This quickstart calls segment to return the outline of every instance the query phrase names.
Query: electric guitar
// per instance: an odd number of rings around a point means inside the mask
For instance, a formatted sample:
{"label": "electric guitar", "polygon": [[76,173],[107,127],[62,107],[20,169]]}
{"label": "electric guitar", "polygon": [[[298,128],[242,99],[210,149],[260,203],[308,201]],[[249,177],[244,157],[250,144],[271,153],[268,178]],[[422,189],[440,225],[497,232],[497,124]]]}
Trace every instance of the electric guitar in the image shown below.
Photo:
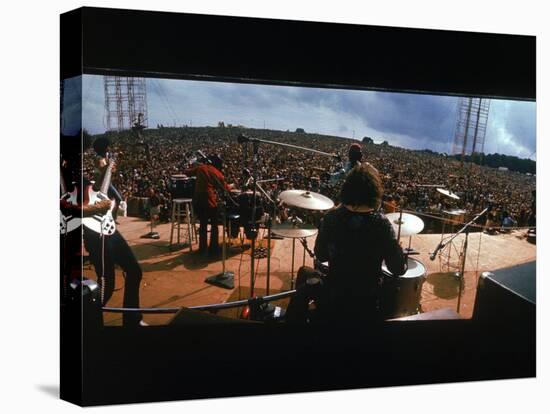
{"label": "electric guitar", "polygon": [[[60,210],[60,234],[65,235],[81,226],[81,218],[70,215],[66,215]],[[60,200],[69,203],[73,205],[78,205],[77,195],[78,191],[76,185],[71,193],[67,192],[66,186],[63,175],[61,172],[60,177],[60,181],[61,193],[62,195]]]}
{"label": "electric guitar", "polygon": [[[110,208],[103,216],[97,215],[82,218],[82,224],[87,228],[102,235],[112,235],[116,229],[116,225],[112,213],[115,204],[114,200],[110,200],[111,204]],[[111,175],[114,164],[114,160],[110,159],[105,172],[101,186],[99,191],[95,191],[92,185],[87,186],[84,190],[84,198],[83,203],[87,205],[94,205],[100,201],[109,199],[107,195],[111,180]]]}

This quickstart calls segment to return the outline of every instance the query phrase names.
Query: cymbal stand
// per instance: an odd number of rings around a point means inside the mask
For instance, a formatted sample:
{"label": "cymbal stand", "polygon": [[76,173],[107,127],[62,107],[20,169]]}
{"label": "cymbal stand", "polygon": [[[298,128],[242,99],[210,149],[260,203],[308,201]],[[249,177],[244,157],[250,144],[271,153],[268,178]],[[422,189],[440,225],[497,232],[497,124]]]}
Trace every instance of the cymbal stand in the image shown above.
{"label": "cymbal stand", "polygon": [[400,208],[399,215],[398,226],[397,241],[400,242],[401,230],[402,220],[402,216],[403,212],[402,208]]}
{"label": "cymbal stand", "polygon": [[[251,270],[250,297],[254,297],[254,264],[255,242],[257,231],[257,224],[255,219],[256,211],[256,200],[257,178],[258,174],[257,170],[258,152],[259,143],[263,143],[302,150],[330,157],[341,160],[340,154],[328,153],[304,147],[278,142],[272,141],[249,137],[244,134],[240,134],[237,139],[238,142],[244,144],[249,143],[253,143],[253,154],[251,171],[253,190],[253,201],[251,231],[253,238],[251,245]],[[293,249],[293,260],[294,258],[294,247]],[[293,248],[295,244],[293,239]]]}
{"label": "cymbal stand", "polygon": [[[400,243],[401,231],[401,227],[403,222],[402,219],[403,212],[403,208],[401,207],[399,211],[398,228],[397,239],[398,243]],[[409,244],[407,249],[405,249],[405,258],[406,264],[408,261],[408,257],[411,250],[412,236],[413,235],[409,236]]]}
{"label": "cymbal stand", "polygon": [[266,295],[269,295],[270,289],[270,273],[271,251],[272,223],[274,218],[276,217],[277,204],[262,187],[259,182],[276,181],[274,180],[261,180],[256,183],[257,187],[271,204],[272,206],[272,214],[268,214],[268,218],[267,222],[268,232],[267,258],[267,264],[266,287]]}

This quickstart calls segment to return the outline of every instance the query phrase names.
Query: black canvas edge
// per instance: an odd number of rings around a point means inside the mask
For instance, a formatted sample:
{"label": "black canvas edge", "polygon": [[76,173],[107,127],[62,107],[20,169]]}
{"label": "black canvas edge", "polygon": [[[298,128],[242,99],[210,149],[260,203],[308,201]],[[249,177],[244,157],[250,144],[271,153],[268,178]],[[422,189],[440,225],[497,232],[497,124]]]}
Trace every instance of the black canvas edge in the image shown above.
{"label": "black canvas edge", "polygon": [[402,28],[334,23],[326,23],[178,13],[84,7],[82,11],[83,42],[82,70],[90,74],[118,74],[187,79],[193,79],[378,90],[456,95],[469,95],[526,100],[536,100],[535,36],[467,32],[443,30]]}
{"label": "black canvas edge", "polygon": [[[61,296],[60,302],[60,398],[78,405],[82,405],[83,376],[82,375],[84,362],[83,347],[82,323],[81,312],[77,303],[72,305],[72,312],[68,310],[60,287]],[[73,78],[82,73],[82,10],[78,9],[60,15],[60,83],[67,78],[66,74],[71,73]],[[68,246],[63,246],[67,241],[60,234],[60,251],[61,255],[60,282],[63,275],[64,258],[63,249],[73,250]],[[78,139],[76,136],[71,138]]]}
{"label": "black canvas edge", "polygon": [[[83,366],[71,362],[63,347],[69,341],[82,341],[81,328],[62,332],[61,397],[78,405],[92,405],[312,391],[479,380],[530,377],[536,375],[534,326],[508,326],[504,323],[486,326],[467,321],[446,321],[442,322],[414,322],[385,324],[354,336],[355,343],[345,346],[351,327],[346,326],[298,329],[284,326],[204,327],[151,327],[140,331],[105,328],[100,339],[92,335],[78,350]],[[287,75],[261,64],[256,68],[251,60],[239,60],[244,56],[257,56],[258,50],[245,46],[238,56],[228,55],[228,67],[220,67],[216,54],[199,54],[201,65],[189,66],[161,53],[155,56],[155,66],[148,66],[142,57],[128,52],[128,43],[121,48],[120,32],[131,32],[133,18],[186,19],[197,22],[239,22],[239,26],[264,24],[268,19],[260,19],[90,8],[85,7],[61,16],[61,79],[84,74],[113,74],[170,78],[347,88],[455,95],[470,95],[527,100],[535,100],[535,38],[531,36],[501,35],[306,22],[268,21],[299,27],[322,27],[326,31],[338,27],[370,28],[379,34],[395,31],[421,37],[455,34],[464,35],[465,43],[476,49],[474,39],[485,37],[502,48],[504,38],[512,44],[506,49],[512,63],[501,67],[498,77],[478,90],[480,80],[476,73],[463,74],[433,58],[419,62],[412,55],[407,65],[415,69],[403,74],[401,67],[376,69],[373,77],[368,70],[364,74],[368,83],[349,77],[346,67],[355,63],[352,58],[336,70],[333,65],[317,71],[315,80],[307,75],[308,61],[293,62]],[[181,40],[159,36],[160,31],[150,30],[147,34],[152,45],[177,48]],[[428,361],[431,372],[406,356],[428,350],[432,354]],[[104,25],[115,15],[117,19],[117,31],[109,33],[110,42],[101,43],[105,38]],[[360,358],[378,356],[371,365],[351,360],[351,350]],[[419,68],[425,68],[431,73],[448,71],[444,79],[423,76]],[[330,355],[342,358],[321,371],[319,364]],[[188,47],[199,48],[210,43],[195,37]],[[495,62],[487,62],[487,57],[476,62],[485,69],[494,68]],[[437,364],[445,355],[456,358],[446,367]],[[236,361],[244,365],[233,372],[228,371]],[[516,362],[508,367],[502,365],[506,357]],[[528,357],[525,365],[519,363],[522,357]],[[502,52],[497,63],[503,63]]]}

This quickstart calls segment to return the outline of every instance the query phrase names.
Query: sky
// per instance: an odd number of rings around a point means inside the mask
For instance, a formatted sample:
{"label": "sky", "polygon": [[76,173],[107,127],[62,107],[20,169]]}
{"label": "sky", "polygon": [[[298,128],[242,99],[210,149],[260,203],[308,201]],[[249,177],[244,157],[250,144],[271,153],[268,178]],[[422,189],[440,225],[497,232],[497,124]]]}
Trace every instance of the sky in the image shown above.
{"label": "sky", "polygon": [[[309,132],[360,139],[367,135],[377,142],[386,140],[392,145],[413,149],[428,149],[439,152],[450,152],[454,136],[458,97],[387,92],[229,83],[148,78],[147,83],[148,115],[148,127],[155,128],[157,124],[170,125],[215,126],[219,121],[254,128],[294,131],[297,127]],[[536,159],[536,103],[530,102],[492,99],[491,103],[485,141],[485,153],[498,153]],[[103,77],[98,75],[83,75],[80,90],[80,78],[72,78],[65,86],[65,99],[66,119],[74,119],[64,128],[71,129],[80,124],[80,96],[82,96],[82,126],[93,134],[102,133],[105,129]]]}

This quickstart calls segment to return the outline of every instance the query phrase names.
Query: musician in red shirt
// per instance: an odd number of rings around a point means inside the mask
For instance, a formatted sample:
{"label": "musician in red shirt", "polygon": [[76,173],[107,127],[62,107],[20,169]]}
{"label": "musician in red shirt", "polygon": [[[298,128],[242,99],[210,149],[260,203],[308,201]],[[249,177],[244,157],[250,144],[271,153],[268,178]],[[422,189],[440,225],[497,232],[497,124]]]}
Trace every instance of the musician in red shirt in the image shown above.
{"label": "musician in red shirt", "polygon": [[[184,174],[196,177],[193,199],[193,208],[198,217],[200,222],[199,233],[199,253],[207,253],[212,256],[219,254],[220,250],[218,239],[219,234],[218,229],[218,208],[220,200],[219,198],[225,191],[229,191],[231,188],[225,181],[222,171],[222,161],[220,157],[215,155],[211,155],[200,164],[184,171]],[[208,246],[207,235],[207,228],[209,222],[211,226],[210,246]]]}

